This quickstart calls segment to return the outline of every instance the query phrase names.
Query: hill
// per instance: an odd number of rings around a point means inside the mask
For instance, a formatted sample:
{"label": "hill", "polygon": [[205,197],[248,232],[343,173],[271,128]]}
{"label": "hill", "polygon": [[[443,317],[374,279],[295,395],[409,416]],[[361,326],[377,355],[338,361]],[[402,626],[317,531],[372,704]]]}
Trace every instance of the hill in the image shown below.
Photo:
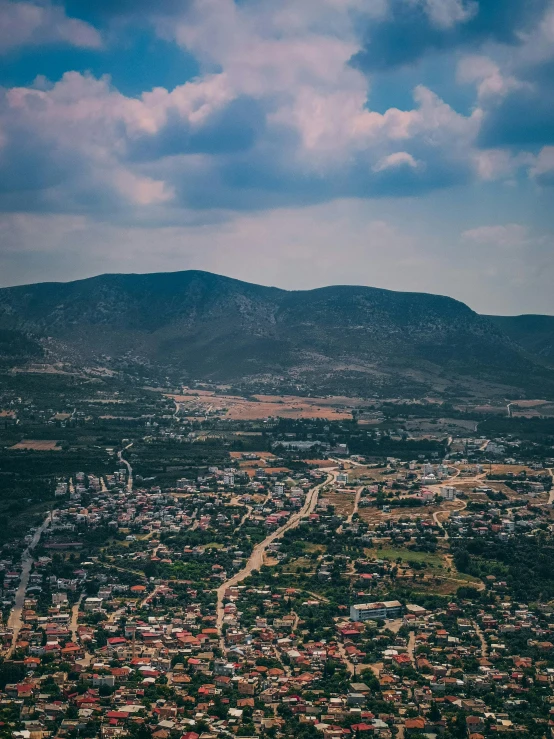
{"label": "hill", "polygon": [[486,387],[488,391],[506,392],[505,386],[532,393],[536,389],[554,391],[552,374],[501,330],[497,323],[474,312],[467,305],[447,297],[416,293],[402,293],[367,287],[336,286],[304,291],[290,291],[256,285],[201,271],[136,275],[111,274],[68,283],[46,283],[0,289],[0,329],[17,332],[31,341],[39,341],[49,356],[78,364],[96,364],[134,371],[140,368],[181,378],[294,387],[329,392],[420,393]]}
{"label": "hill", "polygon": [[530,353],[554,365],[554,316],[529,314],[517,316],[487,316],[496,326],[514,341]]}

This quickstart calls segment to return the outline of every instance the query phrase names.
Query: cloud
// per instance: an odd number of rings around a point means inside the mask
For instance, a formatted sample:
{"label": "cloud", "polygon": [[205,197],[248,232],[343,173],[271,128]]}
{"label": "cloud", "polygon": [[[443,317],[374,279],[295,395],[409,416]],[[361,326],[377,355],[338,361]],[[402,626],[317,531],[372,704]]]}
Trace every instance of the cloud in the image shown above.
{"label": "cloud", "polygon": [[[122,94],[108,78],[69,72],[53,85],[48,82],[6,90],[0,102],[0,174],[8,185],[0,197],[0,209],[94,214],[103,218],[180,220],[181,213],[196,210],[219,220],[222,211],[254,211],[291,205],[306,206],[339,198],[373,198],[413,196],[478,180],[512,179],[521,167],[537,166],[537,153],[512,151],[504,136],[486,134],[502,107],[525,95],[538,96],[536,84],[490,52],[465,54],[457,66],[457,82],[477,85],[476,105],[468,114],[461,113],[425,83],[413,87],[413,103],[374,110],[367,76],[349,62],[361,46],[358,21],[362,15],[374,32],[417,19],[448,48],[466,47],[493,39],[519,45],[520,54],[527,54],[533,33],[546,39],[545,18],[537,13],[544,4],[538,0],[524,4],[510,0],[495,15],[488,0],[285,0],[278,4],[269,1],[193,0],[155,4],[100,0],[95,10],[134,23],[139,17],[151,23],[159,35],[186,48],[200,62],[199,76],[170,90],[160,86],[133,97]],[[71,1],[66,11],[84,14],[87,4]],[[534,180],[541,183],[548,176],[537,170]]]}
{"label": "cloud", "polygon": [[375,164],[372,171],[381,172],[388,169],[407,166],[416,169],[419,165],[412,155],[406,152],[396,152],[385,157]]}
{"label": "cloud", "polygon": [[533,165],[530,169],[530,175],[538,184],[546,186],[554,186],[554,146],[547,146],[540,151]]}
{"label": "cloud", "polygon": [[519,74],[523,83],[512,87],[498,102],[487,109],[477,143],[483,147],[534,147],[554,143],[554,90],[552,83],[554,72],[554,60],[526,69],[520,70]]}
{"label": "cloud", "polygon": [[[367,284],[391,289],[449,294],[485,313],[552,312],[552,283],[553,265],[552,233],[530,233],[525,248],[499,249],[465,238],[462,248],[445,249],[445,239],[432,230],[442,216],[439,199],[432,208],[433,220],[425,219],[416,200],[403,204],[401,216],[392,201],[382,200],[377,203],[355,200],[342,200],[303,208],[293,207],[254,213],[238,213],[218,223],[193,223],[176,225],[116,224],[76,215],[8,214],[0,218],[0,272],[3,284],[34,281],[75,279],[99,273],[166,271],[184,269],[204,269],[251,281],[294,289],[312,288],[327,284]],[[451,224],[444,224],[451,235]]]}
{"label": "cloud", "polygon": [[37,2],[17,2],[10,0],[0,0],[0,54],[4,54],[16,48],[24,46],[35,46],[47,44],[64,44],[87,49],[99,49],[102,45],[102,40],[98,31],[91,25],[81,20],[66,16],[63,6]]}
{"label": "cloud", "polygon": [[[361,74],[346,68],[347,89],[334,88],[342,79],[325,73],[320,78],[278,94],[247,85],[250,95],[228,70],[198,78],[170,91],[159,87],[136,98],[123,95],[107,79],[69,72],[55,85],[7,90],[0,106],[0,125],[7,141],[0,155],[0,172],[7,178],[17,169],[20,187],[0,198],[0,207],[91,212],[111,217],[122,209],[152,207],[255,210],[294,203],[314,203],[341,197],[381,197],[388,194],[411,195],[465,181],[471,176],[471,157],[467,156],[479,128],[479,113],[463,117],[422,85],[414,93],[414,108],[407,110],[391,108],[382,114],[366,109]],[[23,190],[36,191],[30,200]]]}
{"label": "cloud", "polygon": [[498,64],[486,56],[468,56],[461,59],[457,67],[457,80],[462,83],[477,83],[478,101],[485,102],[491,98],[501,98],[513,91],[525,87],[525,83],[521,82],[511,75],[503,75]]}
{"label": "cloud", "polygon": [[488,42],[516,45],[520,43],[522,34],[537,22],[547,4],[547,0],[480,0],[465,2],[449,0],[390,0],[387,13],[380,19],[368,19],[362,48],[353,56],[352,64],[367,73],[414,64],[430,53],[452,51],[458,48],[477,48]]}
{"label": "cloud", "polygon": [[512,223],[512,224],[488,226],[483,226],[467,230],[462,233],[462,239],[483,245],[505,248],[509,248],[522,247],[529,242],[529,235],[527,226]]}
{"label": "cloud", "polygon": [[154,3],[149,0],[92,0],[66,0],[67,11],[76,16],[91,19],[97,22],[115,21],[138,21],[143,22],[152,17],[179,16],[191,4],[191,0],[158,0]]}

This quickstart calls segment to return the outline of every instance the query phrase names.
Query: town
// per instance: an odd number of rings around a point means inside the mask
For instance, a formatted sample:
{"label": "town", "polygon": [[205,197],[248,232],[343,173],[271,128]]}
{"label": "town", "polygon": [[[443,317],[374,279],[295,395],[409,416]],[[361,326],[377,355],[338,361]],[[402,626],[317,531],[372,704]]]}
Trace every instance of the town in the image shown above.
{"label": "town", "polygon": [[[476,410],[441,407],[374,402],[347,410],[343,399],[324,418],[301,411],[292,417],[227,418],[229,401],[206,394],[111,395],[97,412],[73,399],[37,401],[28,390],[25,396],[4,395],[4,471],[16,459],[36,471],[41,465],[72,464],[70,439],[88,438],[77,451],[83,466],[58,475],[39,473],[49,491],[13,514],[0,551],[1,594],[0,735],[17,739],[55,737],[195,739],[222,737],[320,737],[324,739],[415,737],[551,736],[554,725],[554,528],[552,439],[543,435],[539,418],[522,415],[519,425],[503,407],[496,410],[497,433],[481,434],[492,421],[474,422]],[[140,422],[114,407],[146,404]]]}

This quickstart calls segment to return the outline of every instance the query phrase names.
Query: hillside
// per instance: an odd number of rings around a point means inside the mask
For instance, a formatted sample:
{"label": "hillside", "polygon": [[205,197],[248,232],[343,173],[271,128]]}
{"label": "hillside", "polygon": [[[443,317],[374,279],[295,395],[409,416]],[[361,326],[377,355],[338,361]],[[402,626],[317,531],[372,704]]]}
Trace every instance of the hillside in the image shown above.
{"label": "hillside", "polygon": [[517,316],[487,316],[499,329],[530,353],[542,358],[549,363],[554,363],[554,316],[529,314]]}
{"label": "hillside", "polygon": [[106,275],[69,283],[48,283],[0,289],[0,329],[20,332],[31,341],[37,337],[52,357],[80,363],[152,368],[187,378],[237,382],[242,380],[293,383],[331,393],[338,390],[420,392],[433,388],[472,387],[477,383],[502,384],[532,392],[534,388],[554,389],[552,373],[536,362],[488,318],[479,316],[464,304],[447,297],[352,286],[337,286],[305,291],[289,291],[251,284],[202,271],[139,275]]}

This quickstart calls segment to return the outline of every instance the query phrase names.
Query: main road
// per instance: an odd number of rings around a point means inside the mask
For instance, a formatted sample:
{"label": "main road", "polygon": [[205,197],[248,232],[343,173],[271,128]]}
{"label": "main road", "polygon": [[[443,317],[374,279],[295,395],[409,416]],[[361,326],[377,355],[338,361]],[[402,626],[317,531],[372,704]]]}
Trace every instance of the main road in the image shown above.
{"label": "main road", "polygon": [[6,655],[6,659],[10,658],[14,652],[19,634],[23,623],[22,616],[26,592],[29,581],[33,560],[32,552],[40,540],[42,534],[51,523],[51,513],[49,512],[43,523],[35,532],[30,543],[22,556],[22,566],[20,582],[16,593],[14,606],[8,620],[8,628],[12,629],[12,643]]}
{"label": "main road", "polygon": [[285,532],[294,529],[300,522],[304,518],[312,513],[316,507],[320,490],[333,479],[335,473],[327,474],[324,481],[308,491],[302,508],[291,516],[285,524],[271,533],[262,541],[256,544],[245,567],[238,572],[220,586],[217,591],[217,616],[216,627],[221,636],[224,614],[224,600],[227,589],[235,586],[251,574],[253,570],[260,568],[263,563],[264,555],[269,544],[282,537]]}
{"label": "main road", "polygon": [[128,472],[127,489],[131,493],[133,489],[133,469],[131,465],[127,460],[123,458],[123,452],[133,446],[132,442],[127,445],[124,449],[118,452],[118,457],[120,461],[126,466]]}

